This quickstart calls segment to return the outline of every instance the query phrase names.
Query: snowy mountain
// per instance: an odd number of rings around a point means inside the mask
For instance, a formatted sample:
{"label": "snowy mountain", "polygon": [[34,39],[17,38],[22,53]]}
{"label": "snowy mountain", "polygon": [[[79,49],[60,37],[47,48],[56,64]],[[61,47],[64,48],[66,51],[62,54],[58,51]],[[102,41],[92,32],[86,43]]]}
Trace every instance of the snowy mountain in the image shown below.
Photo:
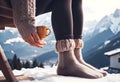
{"label": "snowy mountain", "polygon": [[105,52],[110,51],[115,49],[120,48],[120,32],[118,33],[114,36],[108,39],[102,43],[98,45],[84,54],[88,55],[87,56],[86,58],[85,56],[85,60],[89,63],[93,65],[94,65],[94,66],[99,68],[104,67],[109,65],[109,58],[104,55]]}
{"label": "snowy mountain", "polygon": [[90,39],[86,40],[85,41],[85,46],[83,50],[84,52],[88,51],[101,43],[112,37],[118,33],[119,31],[120,33],[120,15],[119,17],[120,13],[120,9],[116,9],[114,13],[108,16],[103,17],[96,25],[93,32],[91,34],[92,37],[87,37]]}
{"label": "snowy mountain", "polygon": [[58,55],[57,54],[54,50],[53,51],[47,52],[39,56],[35,57],[36,60],[42,62],[44,62],[46,64],[56,64]]}
{"label": "snowy mountain", "polygon": [[[14,54],[15,54],[22,59],[32,59],[37,58],[37,60],[42,61],[50,61],[55,62],[57,60],[57,56],[55,52],[55,46],[54,48],[55,42],[55,38],[53,32],[53,30],[51,34],[51,35],[46,38],[47,44],[44,48],[39,48],[33,47],[23,41],[18,33],[19,32],[15,29],[10,30],[6,29],[8,30],[0,31],[0,43],[5,51],[6,54],[8,58],[12,58]],[[108,16],[103,17],[96,25],[96,22],[87,23],[88,25],[86,26],[91,26],[90,29],[85,31],[84,30],[83,38],[85,43],[83,51],[83,54],[85,58],[85,60],[87,56],[89,61],[90,60],[93,58],[89,58],[93,52],[100,53],[95,51],[99,48],[97,47],[99,47],[105,44],[108,44],[109,42],[110,41],[106,41],[110,39],[111,41],[115,39],[120,31],[120,9],[116,9],[116,11],[112,14]],[[49,27],[52,30],[51,24],[51,19],[50,17],[51,13],[47,13],[47,14],[40,16],[36,17],[36,24],[39,25],[45,25]],[[89,30],[92,29],[91,31],[89,31]],[[106,66],[108,64],[107,62]],[[105,47],[108,48],[110,47]],[[101,54],[103,54],[102,52]],[[51,54],[53,55],[50,55]],[[55,61],[52,61],[53,60]]]}
{"label": "snowy mountain", "polygon": [[116,9],[114,13],[108,16],[103,17],[100,21],[99,23],[98,21],[98,23],[95,27],[94,31],[92,35],[94,36],[99,33],[104,31],[105,30],[109,29],[115,34],[117,34],[120,30],[120,9]]}
{"label": "snowy mountain", "polygon": [[120,17],[120,9],[116,9],[113,15],[113,17],[118,18]]}
{"label": "snowy mountain", "polygon": [[86,41],[90,39],[92,36],[93,31],[94,33],[95,26],[96,26],[98,22],[95,20],[93,21],[87,21],[84,23],[83,32],[82,36],[84,36],[82,38]]}
{"label": "snowy mountain", "polygon": [[[97,34],[90,39],[84,42],[84,46],[83,51],[84,53],[90,50],[98,45],[103,42],[107,40],[107,39],[113,37],[111,36],[115,36],[114,35],[109,28],[108,29],[103,31],[103,32]],[[86,56],[85,54],[84,56]]]}

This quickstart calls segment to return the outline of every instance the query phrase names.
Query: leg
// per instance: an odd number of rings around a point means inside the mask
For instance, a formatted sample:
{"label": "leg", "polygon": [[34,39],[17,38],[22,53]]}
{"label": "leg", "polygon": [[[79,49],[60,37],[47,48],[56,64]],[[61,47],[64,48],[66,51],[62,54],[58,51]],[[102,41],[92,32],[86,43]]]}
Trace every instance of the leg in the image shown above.
{"label": "leg", "polygon": [[[98,71],[99,70],[94,67],[88,64],[83,60],[82,54],[81,50],[82,52],[81,48],[82,50],[83,43],[81,39],[83,24],[83,19],[82,4],[82,0],[73,0],[72,6],[73,14],[73,21],[74,25],[73,23],[74,29],[73,27],[74,33],[74,37],[75,41],[74,39],[76,46],[74,50],[75,55],[78,61],[84,65],[96,71],[97,73]],[[106,72],[102,72],[102,73],[105,77],[106,73]]]}
{"label": "leg", "polygon": [[71,6],[71,0],[56,0],[58,1],[54,1],[54,6],[52,12],[52,26],[55,34],[56,40],[67,39],[72,39],[73,37],[73,19],[72,21],[73,17],[72,19]]}
{"label": "leg", "polygon": [[72,6],[73,20],[73,28],[74,26],[73,31],[74,35],[74,39],[81,39],[82,37],[83,23],[83,15],[82,4],[82,0],[72,0]]}
{"label": "leg", "polygon": [[54,1],[54,8],[52,10],[52,24],[56,39],[57,40],[56,45],[56,49],[58,52],[59,59],[57,72],[59,75],[72,76],[82,77],[91,78],[97,78],[102,77],[102,74],[97,73],[93,71],[93,70],[78,62],[76,58],[75,57],[74,52],[75,44],[73,38],[73,23],[72,10],[71,8],[72,4],[72,0],[56,0],[58,1]]}
{"label": "leg", "polygon": [[36,0],[36,16],[44,13],[52,11],[52,8],[54,0]]}

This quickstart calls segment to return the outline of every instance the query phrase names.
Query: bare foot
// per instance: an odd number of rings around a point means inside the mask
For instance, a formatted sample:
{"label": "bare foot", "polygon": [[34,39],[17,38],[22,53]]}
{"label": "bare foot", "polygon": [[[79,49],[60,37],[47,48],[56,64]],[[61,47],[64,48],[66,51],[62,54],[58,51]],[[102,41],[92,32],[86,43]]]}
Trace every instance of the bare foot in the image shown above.
{"label": "bare foot", "polygon": [[78,61],[82,64],[94,70],[95,71],[99,72],[103,74],[103,76],[106,76],[107,74],[107,72],[102,70],[100,70],[89,64],[84,61],[81,53],[81,50],[76,48],[74,51],[75,53],[75,55]]}
{"label": "bare foot", "polygon": [[60,53],[59,54],[59,62],[57,70],[57,74],[60,75],[69,76],[73,76],[87,78],[93,78],[94,79],[104,77],[102,76],[104,75],[99,72],[95,71],[92,69],[78,62],[74,55],[74,51],[68,51]]}

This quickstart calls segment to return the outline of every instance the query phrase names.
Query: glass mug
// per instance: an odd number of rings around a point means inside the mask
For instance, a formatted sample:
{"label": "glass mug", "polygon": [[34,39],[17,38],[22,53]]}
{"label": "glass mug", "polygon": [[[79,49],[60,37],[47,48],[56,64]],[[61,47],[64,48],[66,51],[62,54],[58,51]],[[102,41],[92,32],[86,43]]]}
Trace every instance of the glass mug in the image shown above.
{"label": "glass mug", "polygon": [[46,38],[49,34],[50,36],[51,30],[46,26],[37,26],[37,32],[40,39]]}

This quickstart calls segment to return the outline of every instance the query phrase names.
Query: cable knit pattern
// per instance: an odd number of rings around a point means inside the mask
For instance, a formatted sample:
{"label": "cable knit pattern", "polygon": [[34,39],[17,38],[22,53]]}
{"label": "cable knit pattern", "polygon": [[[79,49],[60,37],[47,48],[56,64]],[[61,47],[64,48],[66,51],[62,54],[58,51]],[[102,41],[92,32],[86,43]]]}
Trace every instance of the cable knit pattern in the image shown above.
{"label": "cable knit pattern", "polygon": [[58,40],[56,43],[56,51],[58,52],[62,52],[72,50],[76,47],[75,46],[74,40],[70,39],[65,39],[67,40]]}
{"label": "cable knit pattern", "polygon": [[17,25],[18,26],[19,26],[19,22],[24,23],[35,24],[35,19],[34,21],[35,15],[35,10],[36,4],[36,0],[11,0],[13,11],[14,20]]}
{"label": "cable knit pattern", "polygon": [[75,44],[75,48],[82,48],[83,46],[83,40],[79,39],[74,39]]}

